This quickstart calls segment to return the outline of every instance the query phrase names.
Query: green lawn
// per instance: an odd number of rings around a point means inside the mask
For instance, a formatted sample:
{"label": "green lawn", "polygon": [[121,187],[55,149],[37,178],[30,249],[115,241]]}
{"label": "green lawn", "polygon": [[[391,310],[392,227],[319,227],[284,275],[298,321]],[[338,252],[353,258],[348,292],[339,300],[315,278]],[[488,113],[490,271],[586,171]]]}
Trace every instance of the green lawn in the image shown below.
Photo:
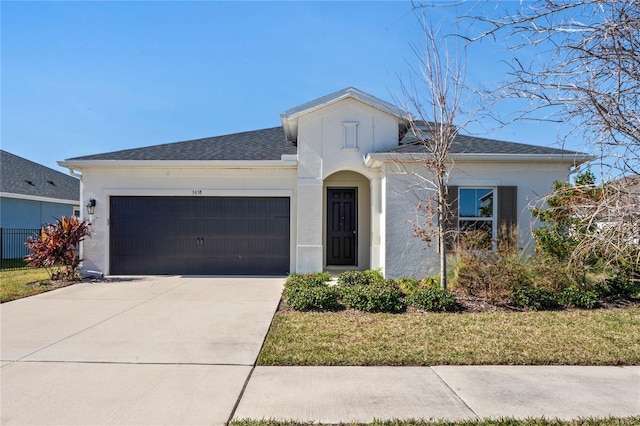
{"label": "green lawn", "polygon": [[[614,418],[598,419],[588,418],[569,421],[553,420],[549,420],[541,418],[520,420],[510,419],[482,420],[474,420],[455,422],[431,422],[424,420],[407,420],[377,421],[369,424],[372,426],[635,426],[640,425],[640,417],[630,417],[626,418]],[[309,423],[290,421],[264,420],[235,420],[229,423],[233,426],[291,426],[306,425],[323,426],[323,423]],[[344,423],[344,425],[359,425],[356,423]]]}
{"label": "green lawn", "polygon": [[441,313],[367,314],[350,311],[327,313],[277,312],[258,360],[259,365],[384,365],[388,366],[471,365],[640,365],[640,307],[621,309],[580,310],[508,313]]}
{"label": "green lawn", "polygon": [[0,303],[22,298],[49,291],[55,288],[59,288],[60,284],[52,285],[49,281],[49,276],[45,269],[23,269],[17,270],[0,271]]}

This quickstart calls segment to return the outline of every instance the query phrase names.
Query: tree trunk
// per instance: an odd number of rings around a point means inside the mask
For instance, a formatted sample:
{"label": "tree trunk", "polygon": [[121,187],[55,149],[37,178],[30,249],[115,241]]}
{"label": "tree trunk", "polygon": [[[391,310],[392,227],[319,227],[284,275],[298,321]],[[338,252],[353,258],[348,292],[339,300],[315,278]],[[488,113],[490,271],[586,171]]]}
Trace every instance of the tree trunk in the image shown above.
{"label": "tree trunk", "polygon": [[437,176],[438,206],[438,243],[439,245],[438,250],[440,258],[440,283],[443,290],[447,290],[447,273],[446,250],[446,227],[445,225],[447,206],[446,188],[444,184],[444,180],[445,176],[443,171],[439,171]]}

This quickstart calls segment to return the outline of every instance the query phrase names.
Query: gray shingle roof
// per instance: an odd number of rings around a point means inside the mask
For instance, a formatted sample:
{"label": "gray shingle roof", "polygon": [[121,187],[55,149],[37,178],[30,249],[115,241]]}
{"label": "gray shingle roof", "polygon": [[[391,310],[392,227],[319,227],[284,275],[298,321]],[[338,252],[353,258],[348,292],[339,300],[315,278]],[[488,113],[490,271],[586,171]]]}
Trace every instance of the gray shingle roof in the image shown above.
{"label": "gray shingle roof", "polygon": [[32,196],[53,198],[63,200],[79,200],[80,189],[79,188],[80,183],[79,179],[73,177],[2,150],[0,150],[0,191],[4,193],[18,194]]}
{"label": "gray shingle roof", "polygon": [[221,136],[158,145],[73,158],[68,159],[69,161],[82,160],[214,160],[280,160],[282,155],[291,154],[296,155],[297,149],[293,143],[286,141],[282,126]]}
{"label": "gray shingle roof", "polygon": [[[111,152],[67,159],[68,161],[101,160],[165,160],[169,161],[192,160],[280,160],[282,155],[294,155],[298,152],[295,144],[286,140],[282,126],[271,128],[200,139]],[[571,156],[585,154],[554,148],[510,142],[458,134],[452,148],[452,153],[457,154],[467,153],[472,154],[515,154],[560,155]],[[400,145],[391,149],[379,152],[417,154],[428,152],[423,145],[415,142],[415,137],[409,134],[403,138]]]}
{"label": "gray shingle roof", "polygon": [[[570,156],[578,154],[583,155],[583,153],[555,148],[504,141],[458,134],[451,147],[451,153],[456,154],[461,154],[465,153],[474,154],[522,154],[545,155],[565,155]],[[428,152],[424,145],[415,141],[415,137],[408,135],[403,139],[403,144],[397,147],[381,152],[396,153],[419,154]]]}

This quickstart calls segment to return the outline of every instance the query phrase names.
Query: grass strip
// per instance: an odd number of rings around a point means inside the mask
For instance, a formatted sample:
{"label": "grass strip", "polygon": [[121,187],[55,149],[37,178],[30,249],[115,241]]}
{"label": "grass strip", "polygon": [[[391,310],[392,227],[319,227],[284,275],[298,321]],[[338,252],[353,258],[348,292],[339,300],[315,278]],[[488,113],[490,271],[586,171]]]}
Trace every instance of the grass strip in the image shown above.
{"label": "grass strip", "polygon": [[0,271],[0,303],[6,302],[46,292],[59,287],[59,285],[51,285],[49,281],[49,276],[45,269],[23,269],[19,270]]}
{"label": "grass strip", "polygon": [[445,313],[367,314],[350,311],[326,313],[300,312],[277,312],[258,360],[258,365],[404,366],[462,365],[640,365],[640,308],[636,308],[509,313],[502,312],[449,314]]}
{"label": "grass strip", "polygon": [[[567,421],[557,420],[550,420],[542,418],[517,419],[509,418],[478,420],[454,421],[433,421],[411,419],[404,420],[375,421],[367,425],[376,426],[489,426],[635,426],[640,425],[640,417],[633,417],[617,418],[612,417],[608,418],[586,418]],[[323,426],[323,423],[270,420],[235,420],[229,423],[233,426],[286,426],[309,425]],[[363,425],[358,423],[339,423],[342,425]]]}

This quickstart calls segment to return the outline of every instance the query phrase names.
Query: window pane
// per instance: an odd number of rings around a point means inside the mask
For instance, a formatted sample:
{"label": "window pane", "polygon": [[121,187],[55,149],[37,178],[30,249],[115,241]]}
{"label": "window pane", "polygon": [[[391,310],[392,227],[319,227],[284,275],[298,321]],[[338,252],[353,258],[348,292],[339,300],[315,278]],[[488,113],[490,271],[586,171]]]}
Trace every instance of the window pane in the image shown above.
{"label": "window pane", "polygon": [[489,188],[463,188],[459,190],[459,217],[484,217],[488,218],[493,217],[493,190]]}
{"label": "window pane", "polygon": [[470,220],[461,220],[459,224],[460,225],[461,237],[463,239],[466,246],[471,249],[485,249],[487,250],[492,248],[492,227],[493,221],[481,220],[476,221]]}

